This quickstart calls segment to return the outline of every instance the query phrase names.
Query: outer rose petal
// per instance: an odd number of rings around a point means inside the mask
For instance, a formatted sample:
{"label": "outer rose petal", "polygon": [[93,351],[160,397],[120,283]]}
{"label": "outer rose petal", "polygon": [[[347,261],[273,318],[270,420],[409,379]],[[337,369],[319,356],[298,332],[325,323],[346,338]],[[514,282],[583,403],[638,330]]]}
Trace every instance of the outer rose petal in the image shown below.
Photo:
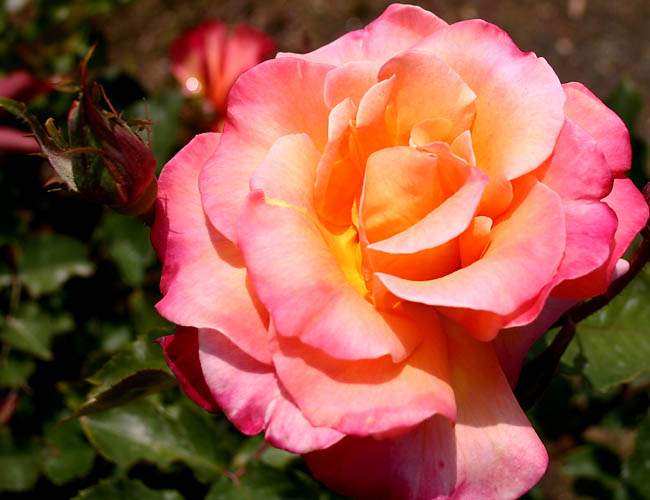
{"label": "outer rose petal", "polygon": [[213,414],[219,410],[219,406],[213,398],[202,371],[199,359],[198,342],[198,333],[197,329],[179,327],[174,335],[165,336],[158,340],[163,350],[167,363],[178,380],[185,394],[197,404]]}
{"label": "outer rose petal", "polygon": [[346,435],[330,428],[312,426],[297,407],[285,396],[278,391],[278,397],[272,401],[267,410],[267,421],[265,439],[273,446],[295,453],[303,454],[312,451],[327,448],[342,439]]}
{"label": "outer rose petal", "polygon": [[532,346],[568,309],[574,305],[576,301],[548,297],[543,309],[532,323],[517,327],[504,329],[500,331],[498,336],[491,342],[493,346],[505,375],[513,390],[516,385],[522,365],[528,351]]}
{"label": "outer rose petal", "polygon": [[340,66],[348,62],[360,60],[367,60],[384,62],[393,56],[409,48],[423,38],[437,30],[447,26],[445,22],[433,14],[417,6],[394,4],[387,7],[383,14],[364,29],[350,32],[327,45],[307,54],[280,53],[277,57],[299,57],[309,61],[336,65]]}
{"label": "outer rose petal", "polygon": [[564,108],[567,117],[592,135],[597,142],[606,159],[611,170],[614,175],[620,174],[630,168],[632,155],[628,130],[620,118],[582,84],[576,82],[572,82],[563,85],[564,90],[567,98]]}
{"label": "outer rose petal", "polygon": [[363,436],[408,428],[421,422],[436,412],[454,420],[456,412],[453,392],[450,384],[446,351],[446,339],[435,314],[426,316],[427,321],[419,326],[427,331],[425,338],[408,359],[400,363],[394,363],[386,356],[378,359],[351,361],[334,359],[295,340],[286,340],[279,336],[279,349],[274,355],[274,364],[280,382],[308,420],[314,425],[334,428],[344,433]]}
{"label": "outer rose petal", "polygon": [[231,243],[211,228],[202,209],[198,186],[199,171],[205,162],[213,153],[219,143],[219,134],[204,134],[198,136],[177,154],[165,167],[160,176],[155,220],[151,233],[152,242],[164,264],[160,284],[164,297],[156,306],[161,315],[179,325],[217,329],[259,361],[270,362],[270,353],[266,328],[267,313],[250,293],[246,278],[246,272],[239,250]]}
{"label": "outer rose petal", "polygon": [[490,345],[476,341],[462,331],[454,331],[450,336],[449,347],[453,384],[457,396],[458,418],[454,427],[442,417],[434,416],[409,433],[397,439],[383,439],[347,437],[328,449],[307,454],[305,460],[315,476],[337,491],[361,499],[391,499],[427,500],[452,498],[458,500],[480,499],[500,500],[517,498],[533,486],[545,472],[547,461],[545,449],[516,402]]}
{"label": "outer rose petal", "polygon": [[414,322],[399,314],[378,311],[358,293],[346,277],[319,229],[307,216],[281,201],[265,200],[262,191],[253,191],[242,213],[239,226],[240,244],[252,282],[262,301],[270,312],[274,323],[281,335],[298,337],[305,343],[327,352],[331,356],[341,359],[375,358],[389,355],[397,362],[409,355],[422,339],[423,333]]}
{"label": "outer rose petal", "polygon": [[507,34],[495,26],[480,20],[470,20],[457,23],[437,31],[416,45],[414,49],[427,51],[446,61],[476,94],[476,117],[472,130],[472,137],[477,165],[489,174],[491,178],[498,178],[500,174],[511,180],[531,171],[543,162],[552,152],[564,119],[563,105],[565,97],[558,78],[545,60],[520,51]]}
{"label": "outer rose petal", "polygon": [[284,135],[306,133],[321,152],[327,142],[328,109],[323,98],[325,77],[331,66],[310,63],[297,59],[285,58],[261,63],[242,75],[233,87],[229,96],[228,115],[220,145],[215,155],[207,162],[200,175],[200,188],[204,210],[215,227],[230,240],[236,242],[236,229],[238,217],[249,191],[249,180],[254,170],[262,161],[275,140]]}

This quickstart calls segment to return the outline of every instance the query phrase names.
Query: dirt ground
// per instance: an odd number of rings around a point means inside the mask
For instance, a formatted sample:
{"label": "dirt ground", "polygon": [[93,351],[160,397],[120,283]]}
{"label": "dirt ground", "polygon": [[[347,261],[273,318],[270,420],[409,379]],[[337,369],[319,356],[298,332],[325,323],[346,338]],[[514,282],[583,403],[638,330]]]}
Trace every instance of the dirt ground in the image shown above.
{"label": "dirt ground", "polygon": [[[629,77],[642,92],[646,105],[637,126],[637,133],[650,142],[650,0],[645,0],[423,0],[417,3],[450,22],[477,17],[495,23],[509,33],[523,51],[532,51],[548,60],[563,82],[576,80],[584,83],[602,98],[606,97],[623,77]],[[221,18],[233,23],[246,22],[268,33],[276,40],[279,50],[302,52],[316,48],[350,30],[359,28],[378,16],[390,2],[382,0],[222,0],[138,0],[116,18],[101,24],[111,48],[111,57],[127,67],[151,91],[171,83],[165,48],[178,33],[208,18]]]}

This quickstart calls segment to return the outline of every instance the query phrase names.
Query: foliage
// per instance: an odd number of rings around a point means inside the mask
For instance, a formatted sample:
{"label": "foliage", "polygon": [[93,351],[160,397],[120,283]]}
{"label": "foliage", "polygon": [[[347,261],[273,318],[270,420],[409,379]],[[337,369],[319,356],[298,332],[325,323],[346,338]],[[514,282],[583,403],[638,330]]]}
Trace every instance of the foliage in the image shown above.
{"label": "foliage", "polygon": [[[265,445],[261,436],[244,437],[221,415],[209,415],[182,395],[154,339],[170,333],[171,326],[155,312],[160,268],[149,242],[148,230],[138,220],[106,212],[79,199],[41,189],[48,175],[42,159],[0,153],[0,434],[0,494],[7,499],[43,498],[176,500],[183,499],[229,500],[340,499],[313,479],[300,458]],[[634,499],[650,498],[650,328],[650,275],[647,271],[606,308],[579,325],[577,335],[562,359],[561,372],[543,399],[529,414],[552,456],[549,473],[527,497],[534,500],[559,498]],[[0,57],[6,62],[5,71],[25,66],[40,76],[70,75],[92,43],[100,41],[90,69],[102,82],[118,110],[125,110],[125,118],[148,115],[153,120],[152,147],[160,167],[198,129],[192,119],[198,103],[185,100],[173,85],[148,94],[145,106],[143,85],[108,63],[107,49],[97,23],[120,20],[120,10],[129,0],[15,1],[0,14]],[[62,124],[73,95],[52,93],[29,104],[42,121],[52,115]],[[633,127],[641,103],[630,82],[622,83],[609,102]],[[634,179],[640,186],[647,180],[642,166],[645,144],[634,135]],[[531,356],[549,344],[552,334],[540,339]]]}

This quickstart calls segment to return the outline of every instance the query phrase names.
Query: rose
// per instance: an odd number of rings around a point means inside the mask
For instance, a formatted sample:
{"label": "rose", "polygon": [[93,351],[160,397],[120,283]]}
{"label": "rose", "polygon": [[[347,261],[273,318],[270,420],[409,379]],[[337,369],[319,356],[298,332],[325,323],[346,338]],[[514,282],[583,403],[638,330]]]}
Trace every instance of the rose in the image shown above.
{"label": "rose", "polygon": [[218,114],[225,115],[227,94],[240,74],[267,58],[274,48],[274,42],[263,33],[247,25],[238,25],[230,33],[227,24],[218,20],[210,20],[203,23],[183,33],[173,41],[169,49],[172,72],[183,88],[184,92],[189,95],[203,95],[208,99]]}
{"label": "rose", "polygon": [[307,55],[283,54],[244,73],[232,89],[223,135],[199,135],[169,162],[162,173],[152,240],[163,262],[161,314],[179,325],[176,335],[161,339],[167,360],[188,396],[206,409],[223,412],[245,434],[264,432],[270,444],[303,455],[315,476],[334,489],[360,499],[515,498],[533,486],[546,470],[547,453],[515,400],[505,374],[513,384],[524,352],[572,301],[600,294],[608,287],[620,256],[647,219],[648,210],[640,194],[623,174],[630,164],[629,136],[620,119],[580,84],[561,84],[545,60],[520,52],[504,32],[478,19],[449,25],[418,7],[393,5],[375,22]]}

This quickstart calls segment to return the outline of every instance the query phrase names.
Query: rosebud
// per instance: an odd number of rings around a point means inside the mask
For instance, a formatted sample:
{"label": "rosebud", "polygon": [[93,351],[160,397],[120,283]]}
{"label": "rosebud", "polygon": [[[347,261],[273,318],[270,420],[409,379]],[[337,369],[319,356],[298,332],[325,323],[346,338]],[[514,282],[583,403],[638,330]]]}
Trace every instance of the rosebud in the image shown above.
{"label": "rosebud", "polygon": [[[132,130],[113,108],[100,85],[95,83],[89,89],[86,66],[92,50],[83,61],[80,67],[81,89],[79,99],[73,102],[68,115],[68,141],[64,138],[51,119],[47,121],[44,129],[33,115],[28,114],[23,104],[6,98],[0,98],[0,106],[23,119],[30,125],[43,154],[55,170],[59,182],[63,183],[71,190],[94,202],[109,206],[119,212],[128,215],[139,215],[146,219],[150,218],[157,191],[157,183],[155,175],[156,161],[154,155],[138,134]],[[102,99],[110,110],[102,109]]]}

